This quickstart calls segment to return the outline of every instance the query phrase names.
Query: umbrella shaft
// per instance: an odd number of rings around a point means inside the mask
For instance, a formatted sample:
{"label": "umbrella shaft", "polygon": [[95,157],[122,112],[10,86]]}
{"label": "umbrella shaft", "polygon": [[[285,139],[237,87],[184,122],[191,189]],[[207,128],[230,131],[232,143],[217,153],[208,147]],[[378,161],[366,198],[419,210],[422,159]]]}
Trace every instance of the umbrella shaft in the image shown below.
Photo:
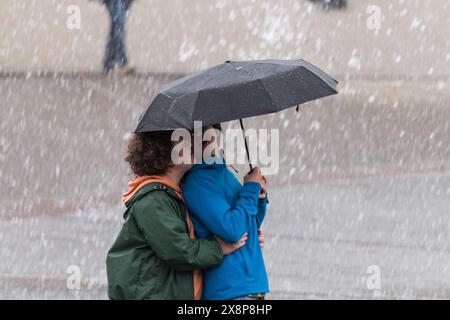
{"label": "umbrella shaft", "polygon": [[250,167],[250,171],[254,170],[252,164],[250,160],[249,149],[247,139],[245,133],[245,131],[242,119],[239,119],[240,124],[244,139],[245,146],[247,158]]}

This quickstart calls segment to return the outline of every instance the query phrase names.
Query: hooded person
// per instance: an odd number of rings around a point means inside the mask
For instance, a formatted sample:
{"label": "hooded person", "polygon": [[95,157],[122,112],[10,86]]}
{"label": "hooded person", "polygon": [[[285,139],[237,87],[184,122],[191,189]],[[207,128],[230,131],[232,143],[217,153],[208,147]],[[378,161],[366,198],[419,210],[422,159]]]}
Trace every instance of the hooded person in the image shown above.
{"label": "hooded person", "polygon": [[106,262],[108,285],[108,295],[110,299],[181,299],[185,300],[198,299],[202,296],[203,280],[202,270],[220,265],[225,255],[229,254],[245,244],[246,238],[245,233],[233,244],[228,244],[215,237],[211,239],[196,239],[194,227],[189,215],[179,186],[182,176],[193,165],[187,164],[172,164],[171,154],[174,144],[171,140],[171,131],[162,131],[149,133],[135,133],[129,142],[126,160],[136,177],[128,183],[129,188],[122,199],[126,207],[123,226],[108,253]]}
{"label": "hooded person", "polygon": [[[216,147],[211,147],[212,143],[217,143],[221,128],[219,124],[204,129],[203,161],[195,165],[185,176],[182,186],[187,205],[196,229],[196,235],[203,240],[212,239],[217,236],[228,242],[236,242],[244,232],[249,235],[245,246],[225,257],[222,263],[211,268],[206,271],[202,299],[211,300],[226,300],[230,299],[247,300],[262,300],[269,291],[268,279],[261,248],[262,243],[260,229],[266,214],[267,197],[266,190],[266,180],[258,167],[245,176],[243,185],[241,184],[234,174],[229,170],[225,160]],[[206,155],[208,149],[212,151],[210,155]],[[217,133],[208,133],[212,131]]]}

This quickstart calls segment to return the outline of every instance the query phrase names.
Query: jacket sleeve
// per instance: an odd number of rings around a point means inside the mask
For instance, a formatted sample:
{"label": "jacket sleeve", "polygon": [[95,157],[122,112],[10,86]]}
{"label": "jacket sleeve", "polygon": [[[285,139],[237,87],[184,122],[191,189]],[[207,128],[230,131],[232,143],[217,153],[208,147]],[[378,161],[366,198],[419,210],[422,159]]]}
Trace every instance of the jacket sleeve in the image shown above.
{"label": "jacket sleeve", "polygon": [[179,208],[174,199],[172,199],[164,192],[156,191],[151,194],[150,200],[136,202],[133,214],[138,226],[148,243],[158,256],[161,259],[174,269],[181,271],[185,271],[199,269],[206,269],[218,265],[222,262],[223,256],[220,245],[216,240],[196,239],[194,240],[189,238],[185,219],[179,217]]}
{"label": "jacket sleeve", "polygon": [[230,204],[226,198],[222,190],[214,183],[202,175],[198,175],[187,180],[184,186],[184,195],[190,212],[194,215],[214,234],[226,242],[231,243],[237,242],[250,228],[251,223],[257,214],[260,189],[260,184],[253,182],[245,183],[241,190],[238,200],[234,204]]}
{"label": "jacket sleeve", "polygon": [[265,199],[259,200],[258,207],[258,211],[256,216],[256,220],[258,228],[258,230],[261,226],[263,222],[266,215],[267,205],[268,201],[266,197]]}

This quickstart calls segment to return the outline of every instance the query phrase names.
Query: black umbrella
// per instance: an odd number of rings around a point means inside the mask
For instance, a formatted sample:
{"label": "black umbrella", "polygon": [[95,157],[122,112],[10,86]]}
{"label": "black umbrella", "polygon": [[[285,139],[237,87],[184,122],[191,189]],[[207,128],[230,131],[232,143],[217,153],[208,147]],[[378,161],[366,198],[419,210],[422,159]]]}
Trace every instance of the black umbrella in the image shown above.
{"label": "black umbrella", "polygon": [[203,126],[239,119],[243,129],[242,118],[268,114],[320,98],[336,94],[337,81],[313,65],[303,60],[263,60],[259,61],[228,61],[223,64],[184,77],[161,87],[151,101],[149,106],[140,119],[136,132],[144,132],[164,130],[171,130],[181,128],[192,129],[195,121],[202,121]]}

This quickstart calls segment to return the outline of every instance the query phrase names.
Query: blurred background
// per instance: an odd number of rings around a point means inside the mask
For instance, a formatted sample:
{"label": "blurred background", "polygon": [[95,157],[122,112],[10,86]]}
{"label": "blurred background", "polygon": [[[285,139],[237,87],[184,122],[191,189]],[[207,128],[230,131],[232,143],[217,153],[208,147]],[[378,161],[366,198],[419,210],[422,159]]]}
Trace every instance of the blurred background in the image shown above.
{"label": "blurred background", "polygon": [[450,0],[350,0],[341,8],[330,1],[286,0],[277,1],[231,0],[135,0],[130,8],[126,25],[126,42],[130,71],[105,74],[102,66],[110,24],[108,12],[102,2],[83,0],[1,0],[0,6],[0,200],[0,299],[106,299],[105,256],[121,225],[123,209],[120,198],[130,177],[124,158],[127,141],[141,113],[158,87],[185,74],[231,60],[266,59],[304,59],[318,66],[340,82],[339,95],[303,105],[297,113],[291,109],[277,114],[246,120],[247,128],[278,128],[280,132],[280,171],[269,179],[270,208],[263,229],[266,236],[265,256],[271,288],[270,299],[392,298],[397,299],[450,298],[450,19]]}

